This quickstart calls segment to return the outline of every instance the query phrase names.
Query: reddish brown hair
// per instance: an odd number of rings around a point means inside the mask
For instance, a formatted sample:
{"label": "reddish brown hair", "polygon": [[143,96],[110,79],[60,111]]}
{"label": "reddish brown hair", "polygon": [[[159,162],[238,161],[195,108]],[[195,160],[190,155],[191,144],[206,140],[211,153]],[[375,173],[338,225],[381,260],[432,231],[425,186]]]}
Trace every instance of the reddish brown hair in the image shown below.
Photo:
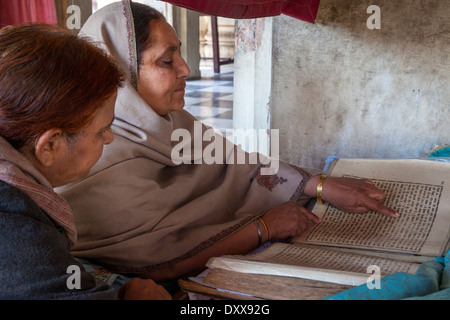
{"label": "reddish brown hair", "polygon": [[37,24],[7,27],[0,30],[0,135],[10,142],[15,148],[19,148],[28,143],[34,144],[35,140],[48,129],[55,128],[60,128],[69,136],[80,132],[93,118],[98,110],[108,98],[112,96],[123,83],[123,77],[113,61],[101,49],[61,28],[53,26]]}

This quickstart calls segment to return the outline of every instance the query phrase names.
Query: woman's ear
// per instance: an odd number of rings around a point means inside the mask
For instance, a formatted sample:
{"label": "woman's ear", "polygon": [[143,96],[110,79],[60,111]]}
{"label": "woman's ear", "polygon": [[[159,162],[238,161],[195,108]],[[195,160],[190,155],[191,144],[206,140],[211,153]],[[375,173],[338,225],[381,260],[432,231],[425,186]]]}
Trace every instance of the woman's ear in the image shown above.
{"label": "woman's ear", "polygon": [[40,136],[37,140],[35,144],[35,156],[42,165],[46,167],[50,167],[54,164],[57,154],[65,143],[65,139],[62,130],[57,128],[53,128],[48,130]]}

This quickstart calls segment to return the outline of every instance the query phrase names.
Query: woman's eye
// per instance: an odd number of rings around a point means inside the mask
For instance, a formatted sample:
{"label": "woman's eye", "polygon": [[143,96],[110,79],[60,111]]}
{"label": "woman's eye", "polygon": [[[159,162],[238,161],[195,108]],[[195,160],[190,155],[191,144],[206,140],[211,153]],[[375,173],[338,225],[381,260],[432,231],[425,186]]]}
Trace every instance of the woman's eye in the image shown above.
{"label": "woman's eye", "polygon": [[173,60],[166,60],[162,62],[166,65],[172,65],[173,64]]}
{"label": "woman's eye", "polygon": [[108,128],[103,130],[102,129],[99,133],[99,136],[103,137],[103,135],[111,130],[111,127]]}

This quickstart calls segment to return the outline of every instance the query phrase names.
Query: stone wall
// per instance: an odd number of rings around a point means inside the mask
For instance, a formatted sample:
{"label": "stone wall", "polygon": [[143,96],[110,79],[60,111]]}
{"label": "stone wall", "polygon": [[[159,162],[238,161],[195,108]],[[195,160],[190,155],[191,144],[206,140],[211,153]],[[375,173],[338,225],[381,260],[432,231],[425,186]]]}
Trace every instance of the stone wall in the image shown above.
{"label": "stone wall", "polygon": [[[259,61],[258,66],[271,72],[270,106],[260,106],[262,114],[268,110],[271,121],[270,128],[280,130],[280,157],[296,165],[322,167],[327,156],[383,158],[411,158],[424,157],[427,150],[438,144],[450,143],[450,0],[385,0],[322,0],[316,23],[311,24],[285,16],[274,17],[271,32],[271,61]],[[366,10],[371,4],[380,7],[380,29],[370,29],[367,24],[373,15]],[[246,74],[245,67],[238,60],[244,53],[237,51],[236,63],[239,74]],[[244,112],[248,107],[242,104],[235,104],[235,113]],[[235,88],[237,99],[249,89]]]}

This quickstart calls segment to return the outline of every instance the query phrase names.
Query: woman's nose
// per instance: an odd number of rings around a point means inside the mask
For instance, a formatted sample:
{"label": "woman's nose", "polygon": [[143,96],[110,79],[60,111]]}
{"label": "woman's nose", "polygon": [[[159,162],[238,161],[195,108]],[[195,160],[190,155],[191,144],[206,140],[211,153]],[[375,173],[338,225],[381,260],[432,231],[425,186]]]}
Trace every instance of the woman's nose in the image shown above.
{"label": "woman's nose", "polygon": [[181,56],[180,59],[178,67],[178,74],[179,78],[187,78],[190,74],[190,69],[186,62],[185,61]]}
{"label": "woman's nose", "polygon": [[105,145],[111,144],[114,140],[114,134],[111,129],[109,130],[105,133],[104,142]]}

